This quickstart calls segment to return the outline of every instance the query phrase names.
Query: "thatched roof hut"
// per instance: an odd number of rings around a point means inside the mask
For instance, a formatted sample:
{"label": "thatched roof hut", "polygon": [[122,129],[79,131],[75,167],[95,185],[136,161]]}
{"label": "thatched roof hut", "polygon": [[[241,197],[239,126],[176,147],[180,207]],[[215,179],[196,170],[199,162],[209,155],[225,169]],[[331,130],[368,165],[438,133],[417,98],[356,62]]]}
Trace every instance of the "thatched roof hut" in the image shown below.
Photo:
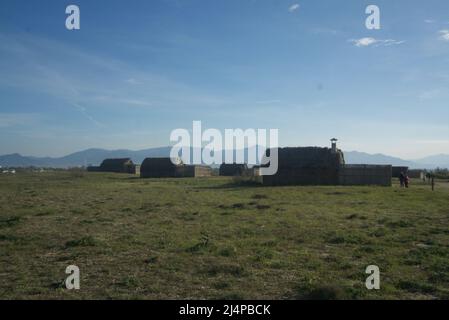
{"label": "thatched roof hut", "polygon": [[146,158],[141,165],[140,170],[140,178],[155,178],[172,177],[176,177],[178,174],[177,168],[182,164],[174,164],[170,158]]}
{"label": "thatched roof hut", "polygon": [[235,164],[222,164],[219,169],[219,175],[222,176],[241,176],[247,172],[248,168],[246,164],[239,164],[233,163]]}
{"label": "thatched roof hut", "polygon": [[135,166],[130,158],[118,158],[114,159],[104,159],[99,168],[99,171],[104,172],[126,173],[135,173]]}
{"label": "thatched roof hut", "polygon": [[275,175],[267,176],[263,176],[262,180],[264,185],[338,185],[339,181],[338,170],[345,164],[343,152],[339,149],[333,150],[329,148],[311,147],[298,147],[296,148],[278,148],[278,170]]}

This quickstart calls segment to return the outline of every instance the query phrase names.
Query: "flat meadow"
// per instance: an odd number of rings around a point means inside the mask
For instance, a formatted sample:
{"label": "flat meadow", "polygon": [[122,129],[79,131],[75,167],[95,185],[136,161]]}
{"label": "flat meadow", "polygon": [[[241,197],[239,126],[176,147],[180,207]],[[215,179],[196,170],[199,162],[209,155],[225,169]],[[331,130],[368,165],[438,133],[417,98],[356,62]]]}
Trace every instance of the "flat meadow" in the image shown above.
{"label": "flat meadow", "polygon": [[[449,182],[439,181],[433,193],[430,186],[420,181],[413,181],[410,189],[400,189],[395,180],[393,187],[301,187],[262,187],[223,177],[172,179],[140,179],[134,175],[56,171],[39,173],[20,173],[0,176],[0,299],[449,299]],[[365,267],[376,264],[381,270],[381,290],[367,290],[365,286]],[[66,290],[64,282],[68,264],[80,267],[81,290]]]}

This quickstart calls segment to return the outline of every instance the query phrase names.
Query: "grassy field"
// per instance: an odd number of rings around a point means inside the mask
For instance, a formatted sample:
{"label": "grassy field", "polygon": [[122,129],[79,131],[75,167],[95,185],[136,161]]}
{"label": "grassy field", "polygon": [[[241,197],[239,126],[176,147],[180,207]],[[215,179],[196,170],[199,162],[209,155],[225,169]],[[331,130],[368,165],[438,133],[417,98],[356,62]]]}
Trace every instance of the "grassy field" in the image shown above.
{"label": "grassy field", "polygon": [[[374,187],[282,187],[270,188],[236,184],[232,179],[218,177],[201,179],[140,179],[130,175],[64,172],[0,175],[0,299],[88,299],[306,299],[311,297],[349,299],[449,299],[449,184],[440,182],[433,193],[427,185],[416,182],[409,189]],[[69,291],[64,287],[65,269],[70,264],[76,264],[81,270],[81,290]],[[379,265],[381,272],[381,289],[370,291],[365,288],[365,267],[371,264]]]}

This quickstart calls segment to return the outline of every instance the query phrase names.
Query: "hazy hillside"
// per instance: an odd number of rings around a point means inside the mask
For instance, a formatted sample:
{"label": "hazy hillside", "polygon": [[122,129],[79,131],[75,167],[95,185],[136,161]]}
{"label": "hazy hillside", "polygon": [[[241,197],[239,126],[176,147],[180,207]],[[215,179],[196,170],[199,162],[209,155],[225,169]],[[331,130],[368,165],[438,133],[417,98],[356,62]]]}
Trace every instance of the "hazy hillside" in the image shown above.
{"label": "hazy hillside", "polygon": [[421,164],[428,164],[435,167],[445,168],[449,168],[449,155],[447,154],[438,154],[440,155],[436,155],[427,157],[421,159],[415,160],[416,163]]}
{"label": "hazy hillside", "polygon": [[[345,159],[346,163],[351,164],[390,164],[394,166],[407,166],[411,168],[421,168],[425,163],[419,163],[412,161],[402,159],[382,154],[370,154],[361,152],[353,151],[348,152],[344,152]],[[425,168],[430,168],[427,164]]]}

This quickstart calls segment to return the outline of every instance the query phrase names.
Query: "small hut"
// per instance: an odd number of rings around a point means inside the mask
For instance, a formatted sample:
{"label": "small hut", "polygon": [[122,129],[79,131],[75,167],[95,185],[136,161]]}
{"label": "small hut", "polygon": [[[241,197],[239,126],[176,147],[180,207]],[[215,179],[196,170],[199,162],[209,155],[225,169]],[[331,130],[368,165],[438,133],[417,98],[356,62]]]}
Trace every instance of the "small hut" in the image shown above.
{"label": "small hut", "polygon": [[158,178],[173,177],[177,177],[179,173],[178,169],[182,164],[182,162],[177,163],[173,163],[171,158],[146,158],[141,165],[140,170],[140,178]]}
{"label": "small hut", "polygon": [[245,174],[248,170],[247,164],[238,164],[235,163],[231,164],[222,164],[219,169],[219,175],[222,176],[241,176]]}
{"label": "small hut", "polygon": [[104,159],[99,168],[99,171],[104,172],[125,173],[129,173],[134,174],[135,172],[135,166],[131,159],[129,158],[119,158],[115,159]]}

